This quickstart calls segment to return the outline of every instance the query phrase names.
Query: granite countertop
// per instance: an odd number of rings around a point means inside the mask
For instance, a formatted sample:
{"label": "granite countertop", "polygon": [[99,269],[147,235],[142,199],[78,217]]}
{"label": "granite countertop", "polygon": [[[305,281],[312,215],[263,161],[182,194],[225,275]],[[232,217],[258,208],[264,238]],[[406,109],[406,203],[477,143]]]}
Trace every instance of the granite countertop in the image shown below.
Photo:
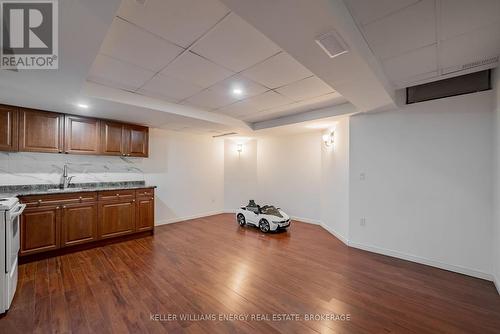
{"label": "granite countertop", "polygon": [[112,182],[90,183],[71,184],[69,188],[65,189],[61,189],[55,184],[44,184],[24,185],[0,186],[0,198],[35,195],[59,194],[64,193],[89,192],[115,190],[151,188],[156,188],[156,186],[147,184],[143,181],[125,181],[123,182]]}

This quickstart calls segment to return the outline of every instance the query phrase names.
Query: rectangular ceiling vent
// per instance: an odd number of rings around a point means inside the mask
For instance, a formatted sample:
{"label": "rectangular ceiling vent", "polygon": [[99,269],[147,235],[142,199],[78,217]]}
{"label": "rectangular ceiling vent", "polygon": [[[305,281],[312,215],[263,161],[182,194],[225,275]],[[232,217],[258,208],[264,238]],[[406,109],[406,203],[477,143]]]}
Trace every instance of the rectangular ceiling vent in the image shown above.
{"label": "rectangular ceiling vent", "polygon": [[344,54],[348,52],[348,48],[345,42],[337,32],[333,30],[316,38],[315,41],[325,52],[330,58],[334,58],[340,55]]}
{"label": "rectangular ceiling vent", "polygon": [[497,64],[499,60],[499,56],[494,56],[496,57],[492,57],[476,61],[461,65],[450,67],[443,69],[441,74],[444,75],[456,72],[463,71],[471,69],[478,67],[490,65]]}
{"label": "rectangular ceiling vent", "polygon": [[485,70],[481,71],[432,82],[415,86],[409,87],[406,90],[407,105],[409,104],[438,99],[488,90],[492,88],[491,77],[491,70]]}
{"label": "rectangular ceiling vent", "polygon": [[227,136],[234,135],[238,134],[235,132],[228,132],[230,133],[219,134],[221,135],[215,135],[211,137],[216,138]]}

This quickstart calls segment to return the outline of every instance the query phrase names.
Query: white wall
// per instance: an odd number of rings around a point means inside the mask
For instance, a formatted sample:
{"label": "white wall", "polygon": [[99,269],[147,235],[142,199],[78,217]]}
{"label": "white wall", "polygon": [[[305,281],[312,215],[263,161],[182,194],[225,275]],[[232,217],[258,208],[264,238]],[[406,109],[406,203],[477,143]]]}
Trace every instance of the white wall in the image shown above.
{"label": "white wall", "polygon": [[224,195],[223,183],[224,173],[224,144],[222,140],[205,136],[195,135],[152,129],[150,140],[150,158],[142,160],[139,166],[144,173],[145,182],[158,186],[156,194],[156,218],[157,224],[168,223],[196,217],[219,213],[223,211]]}
{"label": "white wall", "polygon": [[73,183],[145,180],[149,184],[157,186],[156,195],[156,224],[160,224],[222,212],[224,200],[224,145],[222,140],[205,136],[177,133],[151,128],[150,135],[150,158],[130,158],[28,153],[0,153],[0,185],[22,184],[59,183],[64,163],[69,165],[69,174],[75,176]]}
{"label": "white wall", "polygon": [[345,243],[347,243],[349,238],[349,118],[343,118],[338,121],[335,127],[334,138],[334,147],[328,147],[321,145],[321,221],[322,225]]}
{"label": "white wall", "polygon": [[500,74],[498,69],[495,71],[494,82],[495,101],[494,108],[494,119],[495,117],[494,125],[495,129],[494,146],[494,176],[494,209],[493,232],[493,245],[492,250],[493,272],[497,288],[500,294],[500,195],[500,120]]}
{"label": "white wall", "polygon": [[[257,140],[242,140],[241,141],[229,140],[224,140],[224,210],[231,212],[242,206],[246,205],[250,199],[257,200],[257,191],[258,187],[257,180]],[[242,146],[242,152],[237,152],[237,146],[240,142]]]}
{"label": "white wall", "polygon": [[[483,277],[490,277],[491,269],[492,197],[492,150],[493,93],[489,91],[415,104],[392,112],[368,114],[351,117],[350,144],[350,241],[356,246]],[[366,226],[360,226],[361,217],[366,217]],[[365,180],[360,180],[360,173],[365,173]]]}
{"label": "white wall", "polygon": [[310,133],[262,138],[258,140],[257,158],[258,192],[258,198],[259,202],[272,204],[280,207],[291,216],[319,224],[321,205],[320,199],[321,187],[321,133],[317,131]]}

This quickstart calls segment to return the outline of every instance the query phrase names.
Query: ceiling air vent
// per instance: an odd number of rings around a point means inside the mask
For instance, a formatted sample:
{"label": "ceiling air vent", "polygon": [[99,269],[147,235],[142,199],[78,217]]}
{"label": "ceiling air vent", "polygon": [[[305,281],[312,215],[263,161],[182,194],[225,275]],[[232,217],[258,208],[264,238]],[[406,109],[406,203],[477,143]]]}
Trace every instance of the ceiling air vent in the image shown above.
{"label": "ceiling air vent", "polygon": [[[478,67],[497,64],[499,60],[499,56],[495,56],[495,57],[488,58],[477,61],[476,61],[461,65],[449,67],[442,70],[442,75],[444,75],[456,72],[463,71],[471,69]],[[492,66],[487,66],[490,67]]]}
{"label": "ceiling air vent", "polygon": [[147,0],[135,0],[136,3],[140,5],[144,6]]}
{"label": "ceiling air vent", "polygon": [[211,136],[214,138],[224,137],[225,136],[235,135],[238,133],[232,132],[228,132],[230,133],[219,134],[221,135],[217,135]]}
{"label": "ceiling air vent", "polygon": [[315,42],[325,51],[330,58],[334,58],[340,55],[344,54],[348,52],[347,45],[336,31],[331,31],[327,33],[320,36],[316,38]]}

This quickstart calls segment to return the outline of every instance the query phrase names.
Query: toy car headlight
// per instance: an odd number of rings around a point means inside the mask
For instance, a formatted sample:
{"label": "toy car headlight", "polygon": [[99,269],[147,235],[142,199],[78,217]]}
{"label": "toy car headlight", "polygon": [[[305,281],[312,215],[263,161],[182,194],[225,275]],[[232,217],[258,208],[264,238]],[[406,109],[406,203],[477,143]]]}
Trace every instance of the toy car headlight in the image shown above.
{"label": "toy car headlight", "polygon": [[273,223],[277,224],[281,223],[281,221],[273,221]]}

